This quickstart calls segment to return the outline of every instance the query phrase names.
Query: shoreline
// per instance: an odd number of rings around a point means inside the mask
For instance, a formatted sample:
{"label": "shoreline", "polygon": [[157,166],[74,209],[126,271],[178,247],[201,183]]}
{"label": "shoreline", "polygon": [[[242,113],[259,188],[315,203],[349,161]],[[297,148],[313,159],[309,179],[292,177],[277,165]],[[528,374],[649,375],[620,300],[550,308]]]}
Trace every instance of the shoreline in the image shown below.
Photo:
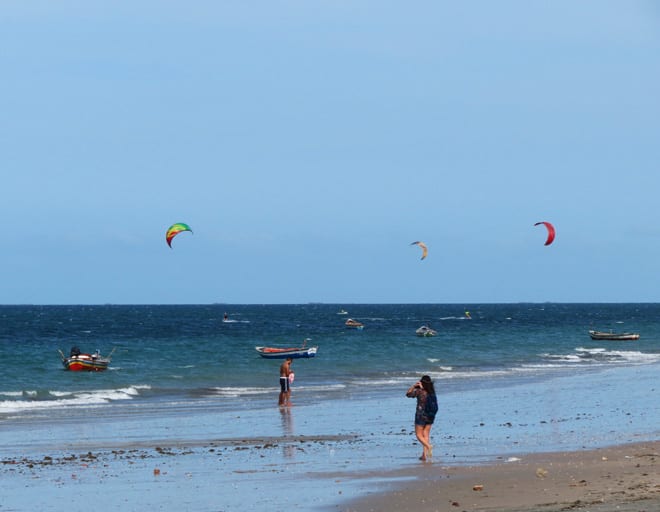
{"label": "shoreline", "polygon": [[587,510],[591,512],[654,511],[660,510],[660,440],[579,451],[538,453],[524,455],[477,466],[445,466],[441,461],[403,469],[378,472],[377,480],[395,482],[382,484],[380,489],[331,509],[343,512],[402,512],[406,511],[425,512],[487,511],[510,512],[556,512],[570,510]]}
{"label": "shoreline", "polygon": [[[413,431],[414,402],[397,391],[368,389],[359,397],[328,399],[304,388],[296,390],[294,407],[277,407],[275,392],[269,407],[227,409],[175,403],[173,408],[143,407],[140,403],[103,408],[103,414],[89,414],[93,409],[76,410],[74,415],[3,423],[3,438],[0,447],[0,509],[10,511],[84,511],[90,502],[102,500],[105,511],[171,510],[175,508],[205,512],[263,511],[270,510],[354,512],[378,511],[453,512],[548,512],[584,508],[592,512],[628,512],[620,503],[633,507],[630,512],[660,511],[659,481],[648,476],[658,474],[660,409],[648,406],[657,394],[657,365],[582,373],[548,381],[523,379],[513,385],[442,390],[440,415],[432,434],[435,456],[431,464],[418,461],[420,448]],[[600,390],[587,396],[585,390]]]}

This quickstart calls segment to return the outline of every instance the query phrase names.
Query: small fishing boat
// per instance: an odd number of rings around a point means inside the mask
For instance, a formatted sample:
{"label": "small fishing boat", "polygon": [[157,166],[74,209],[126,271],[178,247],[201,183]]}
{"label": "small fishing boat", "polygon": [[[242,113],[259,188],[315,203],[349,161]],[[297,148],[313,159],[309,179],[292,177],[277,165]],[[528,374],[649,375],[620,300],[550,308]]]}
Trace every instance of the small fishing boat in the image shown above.
{"label": "small fishing boat", "polygon": [[349,313],[346,310],[342,309],[336,313],[339,315],[346,315]]}
{"label": "small fishing boat", "polygon": [[254,347],[261,357],[272,359],[281,359],[290,358],[294,359],[299,358],[308,358],[315,357],[318,347],[303,347],[289,348],[267,347]]}
{"label": "small fishing boat", "polygon": [[636,333],[623,333],[605,332],[593,330],[589,330],[589,334],[592,340],[598,340],[621,341],[632,341],[640,339],[640,334]]}
{"label": "small fishing boat", "polygon": [[107,369],[111,361],[111,357],[114,350],[107,356],[101,356],[98,350],[95,354],[81,353],[80,348],[73,346],[68,357],[60,350],[59,350],[64,368],[70,371],[103,371]]}
{"label": "small fishing boat", "polygon": [[420,327],[415,331],[417,336],[426,337],[430,337],[435,336],[437,335],[437,331],[433,330],[433,329],[426,325],[423,325]]}
{"label": "small fishing boat", "polygon": [[351,318],[350,318],[346,320],[345,325],[350,328],[363,329],[364,325],[362,323]]}

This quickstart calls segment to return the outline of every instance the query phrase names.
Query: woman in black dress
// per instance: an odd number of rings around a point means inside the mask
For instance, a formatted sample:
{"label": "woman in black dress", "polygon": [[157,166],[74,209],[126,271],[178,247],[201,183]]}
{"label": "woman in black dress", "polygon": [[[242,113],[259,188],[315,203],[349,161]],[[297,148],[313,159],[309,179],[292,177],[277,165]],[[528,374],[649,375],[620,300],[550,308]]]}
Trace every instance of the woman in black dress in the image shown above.
{"label": "woman in black dress", "polygon": [[433,447],[430,442],[430,433],[437,411],[437,400],[433,383],[429,375],[424,375],[419,381],[409,388],[405,396],[417,399],[417,403],[415,415],[415,433],[418,440],[423,446],[423,452],[419,459],[423,461],[432,458],[432,451]]}

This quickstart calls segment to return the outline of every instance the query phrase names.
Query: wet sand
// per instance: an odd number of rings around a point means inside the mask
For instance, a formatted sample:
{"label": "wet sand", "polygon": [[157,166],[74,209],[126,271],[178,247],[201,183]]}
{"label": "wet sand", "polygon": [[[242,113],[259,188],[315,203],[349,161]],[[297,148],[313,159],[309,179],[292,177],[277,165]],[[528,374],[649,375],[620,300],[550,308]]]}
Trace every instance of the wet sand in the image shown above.
{"label": "wet sand", "polygon": [[511,458],[494,464],[470,467],[444,466],[440,460],[409,469],[379,474],[382,479],[410,479],[386,487],[367,496],[336,508],[344,512],[394,511],[437,512],[479,511],[520,512],[556,512],[570,510],[587,510],[591,512],[660,512],[660,441],[612,447],[587,451],[548,453],[541,453]]}
{"label": "wet sand", "polygon": [[[587,510],[593,512],[655,512],[660,510],[660,441],[625,445],[586,451],[538,453],[502,459],[494,463],[472,466],[444,464],[437,455],[433,462],[407,464],[396,469],[364,469],[348,460],[324,471],[315,471],[323,454],[329,450],[341,452],[343,458],[363,441],[351,436],[285,436],[268,438],[238,438],[176,443],[165,446],[124,443],[56,455],[38,455],[0,460],[0,491],[4,499],[0,510],[61,510],[64,505],[70,510],[84,510],[90,502],[102,503],[105,510],[170,510],[172,506],[189,510],[242,510],[246,492],[251,494],[253,510],[308,510],[352,512],[461,512],[556,512],[570,510]],[[283,493],[275,503],[268,485],[274,478],[280,481]],[[291,469],[295,464],[302,466],[292,480]],[[283,455],[289,458],[284,468],[280,463]],[[296,488],[305,488],[307,493],[290,492]]]}

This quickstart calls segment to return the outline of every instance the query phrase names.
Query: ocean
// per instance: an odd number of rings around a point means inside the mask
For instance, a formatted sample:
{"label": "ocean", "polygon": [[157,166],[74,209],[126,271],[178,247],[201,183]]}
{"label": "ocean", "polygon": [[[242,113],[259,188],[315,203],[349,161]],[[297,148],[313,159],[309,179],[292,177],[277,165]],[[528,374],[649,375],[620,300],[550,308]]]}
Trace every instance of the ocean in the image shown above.
{"label": "ocean", "polygon": [[[128,403],[162,411],[185,404],[222,409],[269,408],[277,394],[279,361],[260,358],[254,346],[300,346],[307,337],[309,345],[319,347],[316,358],[294,360],[298,400],[306,402],[361,396],[399,392],[424,373],[433,376],[441,389],[461,390],[484,386],[505,386],[523,381],[541,381],[576,372],[597,372],[609,368],[660,363],[660,304],[363,304],[122,306],[0,306],[0,424],[30,417],[87,414],[86,408],[94,408],[96,414],[110,414]],[[73,373],[63,370],[58,349],[67,354],[73,345],[85,352],[113,353],[109,370],[102,373]],[[640,332],[641,338],[634,342],[592,341],[587,334],[589,329]],[[415,330],[425,323],[439,332],[436,337],[416,337]],[[344,327],[348,316],[366,325],[361,331]]]}

